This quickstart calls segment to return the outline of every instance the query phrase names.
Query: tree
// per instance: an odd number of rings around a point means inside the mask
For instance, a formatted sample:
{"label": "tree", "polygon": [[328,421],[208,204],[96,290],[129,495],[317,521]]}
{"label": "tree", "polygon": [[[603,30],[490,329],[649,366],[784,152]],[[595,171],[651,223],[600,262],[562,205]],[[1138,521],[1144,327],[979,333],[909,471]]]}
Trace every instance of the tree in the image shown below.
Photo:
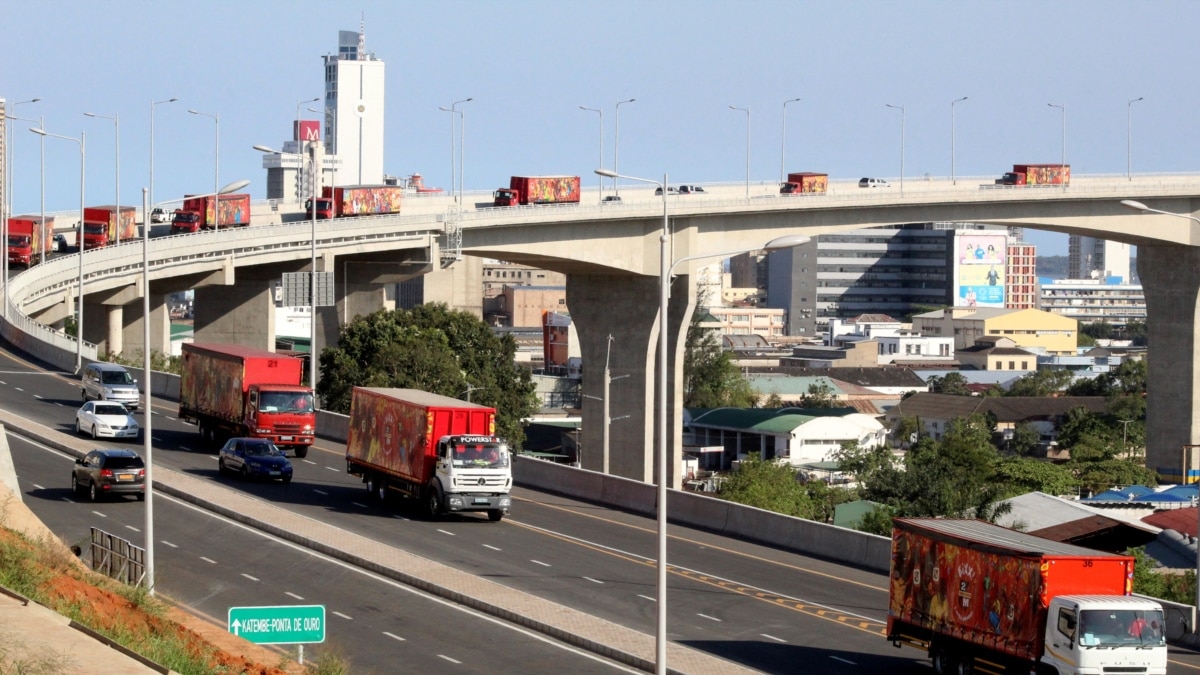
{"label": "tree", "polygon": [[1041,435],[1037,428],[1031,424],[1022,422],[1016,425],[1008,445],[1008,450],[1015,455],[1022,457],[1032,457],[1041,446]]}
{"label": "tree", "polygon": [[820,382],[810,384],[806,395],[801,398],[800,407],[807,408],[830,408],[837,407],[837,403],[834,397],[833,390],[827,383]]}
{"label": "tree", "polygon": [[699,325],[700,312],[693,312],[692,321],[687,331],[684,370],[684,407],[711,408],[724,407],[747,408],[755,406],[759,400],[757,395],[721,346],[721,341],[714,330],[703,328]]}
{"label": "tree", "polygon": [[797,517],[812,519],[820,513],[821,505],[815,504],[804,485],[797,481],[795,469],[789,465],[776,463],[755,458],[741,463],[739,469],[731,474],[717,492],[717,497],[742,504]]}
{"label": "tree", "polygon": [[511,336],[496,336],[487,325],[470,313],[449,309],[444,303],[420,305],[412,310],[381,311],[358,317],[344,328],[336,346],[323,349],[320,358],[322,376],[316,391],[327,409],[345,413],[349,411],[350,393],[354,386],[415,388],[459,399],[471,388],[471,401],[495,407],[497,411],[497,432],[518,448],[525,440],[521,420],[531,414],[536,406],[535,388],[528,371],[515,366],[516,343]]}
{"label": "tree", "polygon": [[933,376],[929,378],[928,383],[931,392],[951,395],[968,396],[972,395],[966,379],[961,373],[955,372],[951,372],[943,376]]}
{"label": "tree", "polygon": [[904,448],[915,442],[922,432],[922,426],[919,418],[914,416],[905,416],[900,419],[891,433],[893,444],[897,447]]}
{"label": "tree", "polygon": [[1074,377],[1070,371],[1045,369],[1047,370],[1037,370],[1017,379],[1008,390],[1007,396],[1036,397],[1050,396],[1064,390],[1072,381]]}
{"label": "tree", "polygon": [[995,480],[1005,485],[1005,491],[1008,496],[1014,496],[1033,491],[1037,491],[1056,496],[1074,494],[1078,488],[1079,482],[1070,468],[1035,459],[1022,457],[1001,459],[994,467]]}

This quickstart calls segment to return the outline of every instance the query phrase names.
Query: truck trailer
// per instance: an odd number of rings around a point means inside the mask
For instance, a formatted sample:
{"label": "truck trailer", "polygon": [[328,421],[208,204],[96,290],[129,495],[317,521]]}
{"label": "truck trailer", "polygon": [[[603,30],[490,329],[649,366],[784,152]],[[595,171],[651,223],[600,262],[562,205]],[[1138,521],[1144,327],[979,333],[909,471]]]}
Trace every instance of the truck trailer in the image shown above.
{"label": "truck trailer", "polygon": [[[373,215],[396,214],[401,213],[402,197],[405,190],[404,186],[384,185],[371,186],[325,186],[322,191],[322,196],[316,200],[316,218],[323,219]],[[306,217],[311,219],[313,215],[313,200],[309,199],[305,201]]]}
{"label": "truck trailer", "polygon": [[391,490],[419,500],[427,516],[434,519],[446,512],[483,511],[492,522],[500,521],[511,507],[511,458],[507,441],[494,435],[496,409],[414,389],[354,387],[352,394],[346,456],[348,474],[362,477],[372,501],[383,504]]}
{"label": "truck trailer", "polygon": [[1014,186],[1037,185],[1070,185],[1070,165],[1060,164],[1014,164],[1011,172],[1007,172],[995,181],[995,185]]}
{"label": "truck trailer", "polygon": [[[83,214],[83,240],[81,250],[107,246],[134,239],[137,235],[136,208],[132,206],[96,206],[85,208]],[[76,237],[76,246],[81,247],[78,231]]]}
{"label": "truck trailer", "polygon": [[505,206],[547,204],[577,204],[580,200],[580,178],[576,176],[511,176],[509,188],[499,188],[493,194],[495,207]]}
{"label": "truck trailer", "polygon": [[226,437],[267,438],[282,449],[293,448],[296,457],[304,458],[314,441],[315,419],[312,389],[302,384],[304,363],[301,359],[240,345],[183,343],[179,416],[184,421],[197,425],[202,438],[213,446]]}
{"label": "truck trailer", "polygon": [[781,183],[780,194],[823,194],[828,192],[828,177],[827,173],[806,172],[788,173],[787,181]]}
{"label": "truck trailer", "polygon": [[1164,616],[1160,603],[1131,595],[1134,558],[1049,540],[977,520],[900,518],[893,521],[887,639],[896,646],[907,645],[927,650],[936,673],[1036,673],[1040,675],[1065,675],[1069,673],[1137,673],[1165,675],[1167,662]]}
{"label": "truck trailer", "polygon": [[53,233],[53,217],[43,218],[37,215],[26,215],[9,218],[7,225],[7,254],[9,264],[29,267],[40,262],[50,244]]}
{"label": "truck trailer", "polygon": [[170,234],[194,233],[203,230],[247,226],[251,224],[250,194],[240,193],[220,195],[215,224],[214,219],[213,206],[216,199],[214,195],[190,197],[185,198],[184,202],[173,214]]}

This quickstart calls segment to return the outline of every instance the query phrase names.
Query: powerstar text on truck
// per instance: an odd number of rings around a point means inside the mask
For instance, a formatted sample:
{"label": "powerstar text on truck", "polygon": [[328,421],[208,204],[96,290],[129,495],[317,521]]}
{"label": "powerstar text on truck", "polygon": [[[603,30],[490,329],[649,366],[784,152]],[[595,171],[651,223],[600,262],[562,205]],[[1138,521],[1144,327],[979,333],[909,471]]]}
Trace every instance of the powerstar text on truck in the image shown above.
{"label": "powerstar text on truck", "polygon": [[909,645],[928,651],[936,674],[985,672],[1003,674],[1072,675],[1111,673],[1166,674],[1167,658],[1163,609],[1159,603],[1131,595],[1134,558],[1048,540],[976,520],[897,518],[893,522],[887,638],[896,646]]}
{"label": "powerstar text on truck", "polygon": [[[83,240],[81,250],[103,247],[134,239],[137,235],[136,210],[133,206],[97,206],[95,207],[86,207],[83,212]],[[76,232],[76,246],[80,248],[79,233]]]}
{"label": "powerstar text on truck", "polygon": [[420,500],[427,515],[434,518],[445,512],[484,511],[492,522],[501,520],[511,507],[511,458],[507,442],[495,434],[495,409],[414,389],[355,387],[352,394],[346,456],[348,474],[362,477],[373,501],[383,503],[391,489]]}
{"label": "powerstar text on truck", "polygon": [[10,265],[16,264],[28,267],[38,263],[43,253],[50,244],[53,230],[54,217],[48,217],[44,220],[39,216],[19,216],[8,219],[8,235],[7,250],[8,261]]}
{"label": "powerstar text on truck", "polygon": [[314,440],[315,418],[312,389],[301,384],[304,364],[301,359],[240,345],[183,343],[182,348],[182,365],[180,381],[180,418],[199,427],[200,436],[213,445],[219,444],[218,436],[263,438],[270,440],[281,449],[291,447],[299,459],[305,457]]}
{"label": "powerstar text on truck", "polygon": [[[401,212],[402,199],[405,188],[401,186],[385,186],[325,186],[321,197],[316,200],[316,218],[321,219],[373,215],[396,214]],[[313,200],[309,199],[305,201],[306,217],[311,219],[313,215]]]}
{"label": "powerstar text on truck", "polygon": [[500,188],[493,192],[494,206],[506,206],[548,204],[577,204],[580,200],[580,178],[576,176],[511,176],[509,188]]}

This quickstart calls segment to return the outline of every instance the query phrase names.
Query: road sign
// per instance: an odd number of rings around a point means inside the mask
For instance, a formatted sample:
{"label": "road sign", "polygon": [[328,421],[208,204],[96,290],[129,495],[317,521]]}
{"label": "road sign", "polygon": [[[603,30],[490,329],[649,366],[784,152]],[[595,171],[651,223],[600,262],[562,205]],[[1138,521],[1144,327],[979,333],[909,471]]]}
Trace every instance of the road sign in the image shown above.
{"label": "road sign", "polygon": [[256,644],[296,644],[325,642],[325,607],[321,605],[286,606],[231,607],[228,612],[228,631]]}

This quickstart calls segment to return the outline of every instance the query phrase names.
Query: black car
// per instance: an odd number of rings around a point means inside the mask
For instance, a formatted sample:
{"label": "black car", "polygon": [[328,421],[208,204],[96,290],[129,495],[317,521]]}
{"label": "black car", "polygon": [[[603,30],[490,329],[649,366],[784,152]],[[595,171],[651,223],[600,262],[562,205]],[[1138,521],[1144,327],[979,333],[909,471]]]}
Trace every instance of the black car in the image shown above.
{"label": "black car", "polygon": [[694,185],[682,185],[677,188],[678,194],[707,194],[707,193],[702,186]]}
{"label": "black car", "polygon": [[289,484],[293,476],[293,466],[280,450],[268,439],[236,437],[228,440],[219,453],[218,469],[220,474],[238,474],[245,479],[258,478],[277,479]]}
{"label": "black car", "polygon": [[620,203],[622,200],[620,196],[614,195],[609,195],[604,197],[601,201],[602,204],[616,203]]}
{"label": "black car", "polygon": [[98,501],[102,496],[113,495],[135,494],[139,502],[145,498],[145,465],[142,457],[132,450],[120,449],[96,448],[75,461],[71,482],[72,491],[77,494],[86,490],[91,501]]}

